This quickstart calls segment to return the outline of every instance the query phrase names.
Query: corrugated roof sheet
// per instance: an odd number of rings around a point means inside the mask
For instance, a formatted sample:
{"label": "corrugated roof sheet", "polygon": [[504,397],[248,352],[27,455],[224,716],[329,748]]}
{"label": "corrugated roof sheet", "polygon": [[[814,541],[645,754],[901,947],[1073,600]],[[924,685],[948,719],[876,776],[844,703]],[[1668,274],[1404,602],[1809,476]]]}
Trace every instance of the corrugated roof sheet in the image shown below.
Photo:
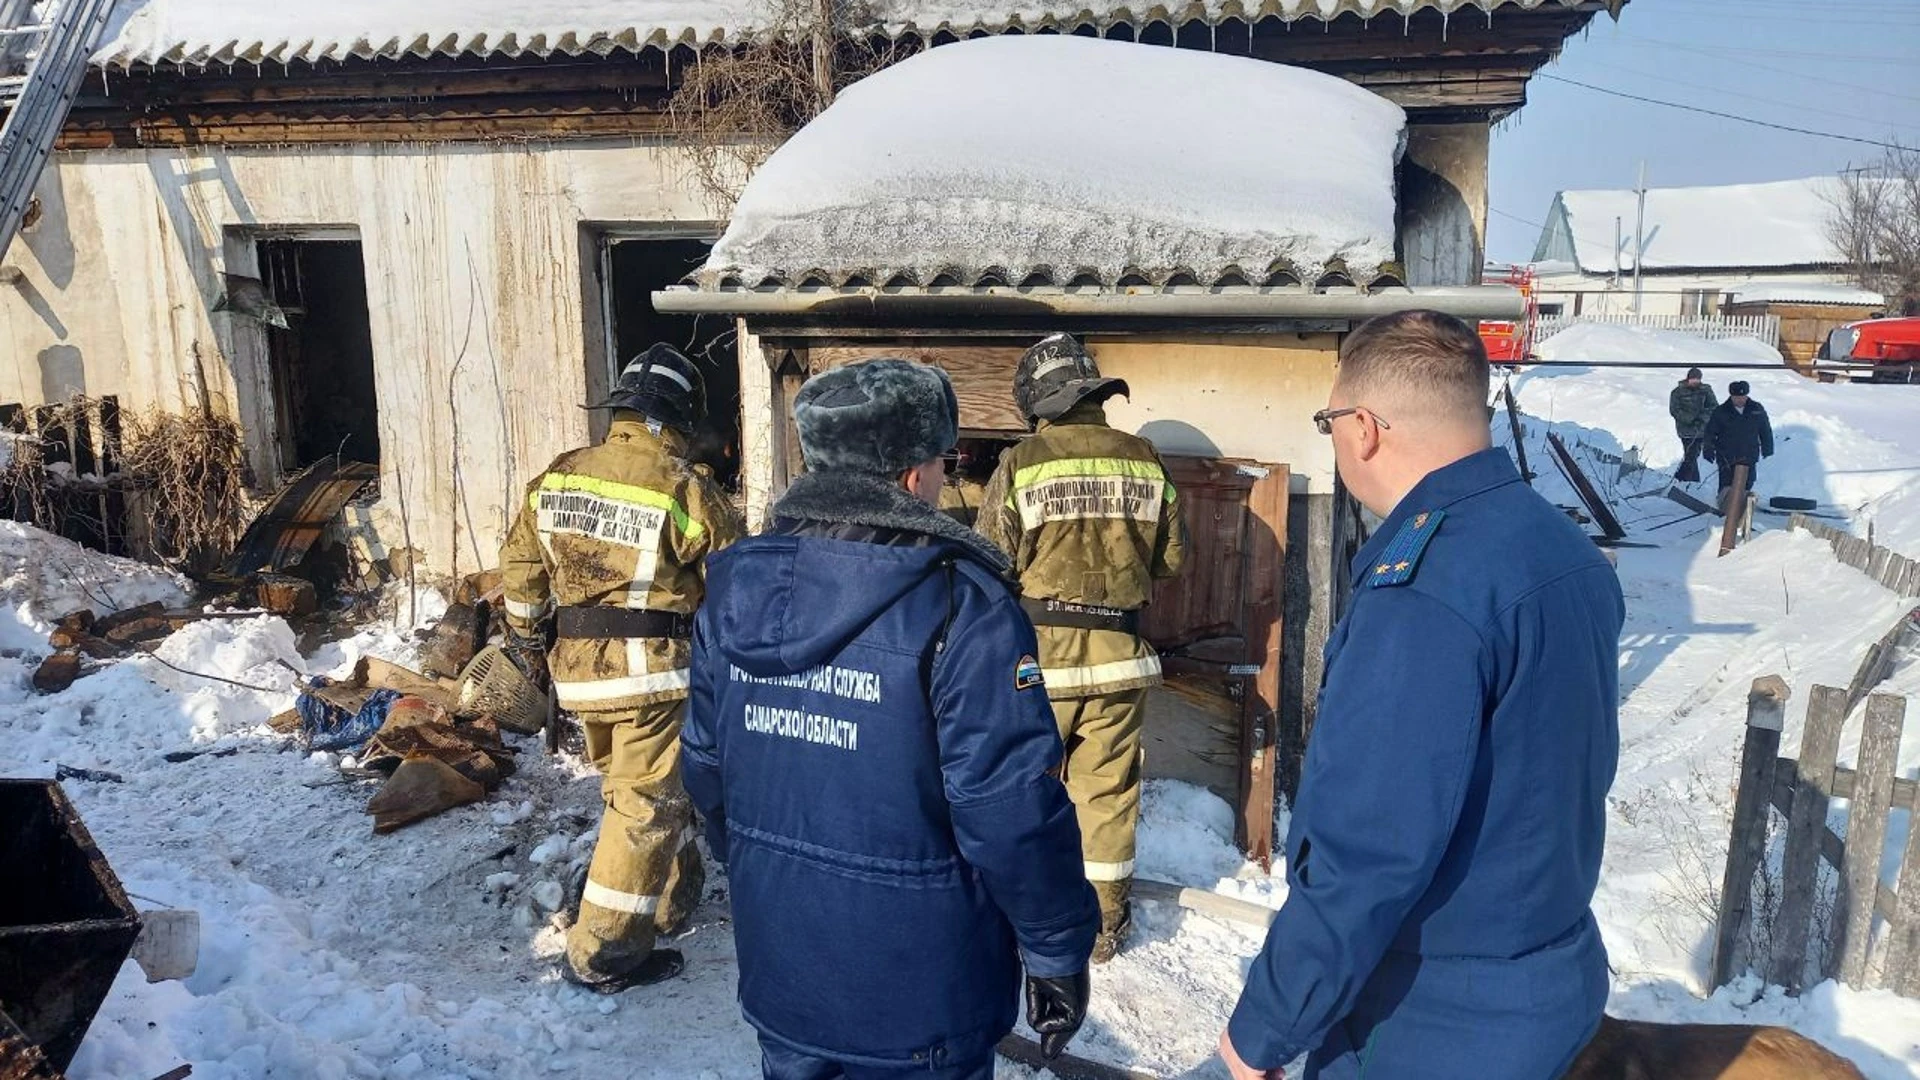
{"label": "corrugated roof sheet", "polygon": [[[125,68],[136,64],[207,65],[399,59],[443,55],[581,55],[719,43],[738,38],[766,20],[760,0],[479,0],[300,0],[290,4],[237,3],[233,0],[128,0],[114,33],[95,57],[96,64]],[[1264,18],[1329,20],[1344,15],[1405,17],[1424,10],[1491,13],[1497,9],[1575,8],[1592,0],[1200,0],[1130,4],[1120,0],[1050,3],[1015,0],[877,0],[869,5],[878,30],[894,37],[932,37],[944,31],[962,36],[975,30],[1104,28],[1124,24],[1254,21]]]}

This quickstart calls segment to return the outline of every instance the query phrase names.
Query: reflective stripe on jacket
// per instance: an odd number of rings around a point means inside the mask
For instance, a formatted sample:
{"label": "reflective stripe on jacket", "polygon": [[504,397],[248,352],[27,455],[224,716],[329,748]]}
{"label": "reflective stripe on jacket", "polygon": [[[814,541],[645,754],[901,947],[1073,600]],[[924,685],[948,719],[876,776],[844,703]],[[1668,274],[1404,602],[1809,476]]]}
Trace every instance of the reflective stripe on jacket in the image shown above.
{"label": "reflective stripe on jacket", "polygon": [[[516,632],[528,634],[552,606],[605,606],[693,614],[705,596],[703,559],[741,537],[744,523],[722,493],[684,461],[685,440],[672,430],[653,431],[643,419],[616,418],[605,443],[567,452],[531,483],[501,555],[506,618]],[[578,711],[613,711],[687,695],[689,642],[667,638],[561,639],[548,661],[561,707]]]}
{"label": "reflective stripe on jacket", "polygon": [[[1132,611],[1147,606],[1155,580],[1177,575],[1184,564],[1186,536],[1179,494],[1151,443],[1108,426],[1101,405],[1078,406],[1005,453],[983,499],[977,529],[1009,555],[1021,590],[1027,596]],[[1038,634],[1049,695],[1056,698],[1079,697],[1159,684],[1162,672],[1155,650],[1134,635],[1117,631],[1039,626]]]}

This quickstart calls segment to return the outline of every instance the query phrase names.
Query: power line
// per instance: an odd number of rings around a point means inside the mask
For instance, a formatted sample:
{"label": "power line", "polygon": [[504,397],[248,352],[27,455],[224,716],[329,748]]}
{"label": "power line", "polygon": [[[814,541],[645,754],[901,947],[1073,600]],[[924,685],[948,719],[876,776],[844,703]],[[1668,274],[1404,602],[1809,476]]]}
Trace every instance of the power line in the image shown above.
{"label": "power line", "polygon": [[[1843,119],[1860,120],[1857,114],[1821,108],[1778,99],[1773,99],[1713,85],[1690,82],[1665,75],[1606,64],[1587,61],[1585,65],[1668,84],[1795,110]],[[1906,130],[1920,130],[1920,128],[1910,124],[1888,124]]]}
{"label": "power line", "polygon": [[1848,63],[1879,63],[1911,65],[1914,58],[1867,54],[1851,54],[1755,48],[1745,46],[1689,45],[1636,36],[1636,39],[1662,45],[1674,45],[1712,54],[1737,54],[1796,59],[1810,59]]}
{"label": "power line", "polygon": [[1636,95],[1546,73],[1537,73],[1537,78],[1571,85],[1607,95],[1649,104],[1657,105],[1788,132],[1866,145],[1889,150],[1900,151],[1906,149],[1898,144],[1860,137],[1797,127],[1686,104]]}
{"label": "power line", "polygon": [[1904,101],[1920,101],[1920,96],[1901,93],[1884,87],[1836,80],[1823,74],[1812,74],[1787,68],[1714,52],[1699,46],[1646,38],[1623,31],[1617,31],[1619,37],[1657,47],[1676,50],[1710,58],[1722,63],[1732,64],[1812,82],[1827,88],[1843,89],[1880,95]]}

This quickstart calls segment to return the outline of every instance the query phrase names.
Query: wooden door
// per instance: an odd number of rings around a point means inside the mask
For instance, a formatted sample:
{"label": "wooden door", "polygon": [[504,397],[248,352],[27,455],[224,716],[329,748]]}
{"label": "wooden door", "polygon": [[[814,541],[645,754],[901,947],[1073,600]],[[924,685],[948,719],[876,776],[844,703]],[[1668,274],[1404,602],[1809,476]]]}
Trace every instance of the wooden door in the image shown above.
{"label": "wooden door", "polygon": [[1276,736],[1279,704],[1282,603],[1286,550],[1289,473],[1285,466],[1221,459],[1170,457],[1165,462],[1182,499],[1189,536],[1186,570],[1180,577],[1160,583],[1143,620],[1142,634],[1161,652],[1167,680],[1148,710],[1148,772],[1204,783],[1232,801],[1236,811],[1236,841],[1249,856],[1270,865],[1274,836]]}

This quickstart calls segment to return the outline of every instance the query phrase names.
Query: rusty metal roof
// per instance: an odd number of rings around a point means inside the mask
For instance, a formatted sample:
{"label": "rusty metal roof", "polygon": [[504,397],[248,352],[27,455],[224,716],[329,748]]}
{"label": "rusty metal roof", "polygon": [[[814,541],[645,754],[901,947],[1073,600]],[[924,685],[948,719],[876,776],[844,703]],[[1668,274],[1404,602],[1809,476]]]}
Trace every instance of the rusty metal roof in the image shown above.
{"label": "rusty metal roof", "polygon": [[[275,5],[237,5],[228,0],[136,0],[122,13],[112,38],[94,57],[97,64],[124,69],[143,64],[190,67],[349,60],[396,60],[442,56],[575,56],[718,44],[740,39],[765,20],[764,6],[756,0],[557,0],[539,5],[517,0],[353,0]],[[1055,3],[1044,0],[872,0],[865,9],[873,32],[896,38],[1044,30],[1106,29],[1121,25],[1253,22],[1265,19],[1330,21],[1341,16],[1406,17],[1425,11],[1488,17],[1501,9],[1614,10],[1625,0],[1203,0],[1132,4],[1121,0]]]}

